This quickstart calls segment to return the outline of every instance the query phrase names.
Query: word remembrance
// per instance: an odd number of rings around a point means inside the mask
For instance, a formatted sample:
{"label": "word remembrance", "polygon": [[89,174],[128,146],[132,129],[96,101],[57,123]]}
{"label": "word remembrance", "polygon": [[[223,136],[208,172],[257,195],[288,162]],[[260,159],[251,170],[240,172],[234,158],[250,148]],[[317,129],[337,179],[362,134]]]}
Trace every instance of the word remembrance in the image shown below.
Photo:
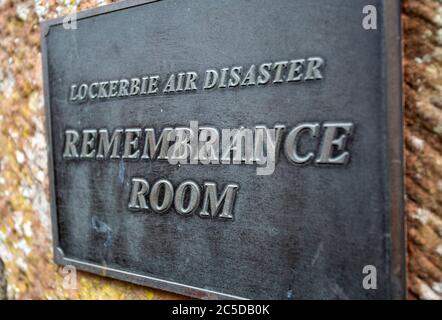
{"label": "word remembrance", "polygon": [[[305,299],[370,299],[402,298],[404,294],[402,198],[402,155],[399,4],[395,1],[372,1],[370,8],[378,27],[367,30],[363,22],[366,17],[365,1],[323,0],[226,1],[206,0],[157,1],[135,0],[113,4],[77,14],[77,29],[65,28],[62,18],[42,23],[42,44],[49,145],[55,262],[97,274],[198,298]],[[246,12],[255,18],[238,21],[240,12]],[[366,275],[367,265],[375,273]]]}

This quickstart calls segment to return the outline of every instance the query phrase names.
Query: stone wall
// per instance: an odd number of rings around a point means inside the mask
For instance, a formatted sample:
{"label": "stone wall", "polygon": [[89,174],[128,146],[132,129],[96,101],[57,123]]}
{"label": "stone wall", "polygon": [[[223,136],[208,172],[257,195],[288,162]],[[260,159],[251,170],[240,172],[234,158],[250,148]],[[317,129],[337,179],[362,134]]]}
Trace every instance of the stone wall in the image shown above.
{"label": "stone wall", "polygon": [[435,299],[442,299],[442,2],[434,0],[406,0],[403,7],[404,41],[405,48],[404,71],[406,167],[406,208],[408,227],[408,252],[409,288],[410,298]]}
{"label": "stone wall", "polygon": [[0,300],[5,300],[7,296],[6,294],[7,292],[7,287],[5,271],[3,262],[0,258]]}
{"label": "stone wall", "polygon": [[[63,290],[63,270],[52,263],[52,254],[48,192],[47,167],[43,105],[39,26],[39,21],[111,2],[102,0],[33,0],[0,0],[0,258],[4,264],[0,263],[0,298],[19,299],[148,299],[178,298],[178,296],[84,273],[78,272],[78,286],[76,290]],[[408,237],[409,298],[442,299],[442,75],[442,2],[435,0],[405,0],[404,5],[405,57],[404,61],[405,71],[406,159],[407,163],[406,178]]]}

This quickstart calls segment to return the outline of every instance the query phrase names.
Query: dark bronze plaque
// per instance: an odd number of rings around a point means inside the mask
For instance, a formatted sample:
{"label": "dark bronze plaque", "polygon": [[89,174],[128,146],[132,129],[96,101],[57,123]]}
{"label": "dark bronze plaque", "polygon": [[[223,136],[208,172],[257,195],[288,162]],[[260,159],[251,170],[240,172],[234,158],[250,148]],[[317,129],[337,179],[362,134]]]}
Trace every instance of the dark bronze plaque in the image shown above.
{"label": "dark bronze plaque", "polygon": [[404,268],[403,264],[401,74],[399,1],[357,0],[163,0],[159,1],[127,1],[77,14],[73,19],[57,19],[42,24],[42,41],[51,171],[54,253],[56,262],[98,274],[200,298],[325,299],[404,298]]}

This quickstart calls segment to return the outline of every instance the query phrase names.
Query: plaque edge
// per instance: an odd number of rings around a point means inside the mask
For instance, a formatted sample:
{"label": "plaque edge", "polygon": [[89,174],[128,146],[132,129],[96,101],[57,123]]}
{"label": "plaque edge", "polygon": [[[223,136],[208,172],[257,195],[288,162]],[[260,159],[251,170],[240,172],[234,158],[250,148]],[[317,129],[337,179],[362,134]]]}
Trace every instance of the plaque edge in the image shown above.
{"label": "plaque edge", "polygon": [[404,162],[404,117],[403,94],[403,65],[402,20],[401,16],[402,0],[384,1],[384,58],[385,76],[384,83],[386,104],[388,147],[387,151],[388,187],[389,222],[390,242],[388,247],[390,256],[390,297],[394,300],[407,300],[406,255],[405,247],[406,241],[406,221],[404,211],[404,177],[405,173]]}
{"label": "plaque edge", "polygon": [[135,284],[142,286],[146,289],[156,289],[183,295],[189,297],[208,300],[249,300],[246,298],[227,294],[207,289],[192,286],[173,281],[135,273],[121,269],[117,269],[89,262],[67,257],[64,253],[62,248],[57,246],[58,247],[54,247],[54,259],[55,263],[61,266],[72,266],[77,267],[80,271],[87,272],[100,276],[107,277]]}
{"label": "plaque edge", "polygon": [[[157,2],[163,1],[165,0],[124,0],[122,1],[108,4],[76,12],[76,21],[81,20],[100,15],[109,13],[134,7],[140,6]],[[54,18],[50,19],[46,19],[40,22],[40,26],[41,30],[46,30],[47,34],[50,28],[50,27],[59,25],[63,24],[63,20],[70,15],[64,15]]]}

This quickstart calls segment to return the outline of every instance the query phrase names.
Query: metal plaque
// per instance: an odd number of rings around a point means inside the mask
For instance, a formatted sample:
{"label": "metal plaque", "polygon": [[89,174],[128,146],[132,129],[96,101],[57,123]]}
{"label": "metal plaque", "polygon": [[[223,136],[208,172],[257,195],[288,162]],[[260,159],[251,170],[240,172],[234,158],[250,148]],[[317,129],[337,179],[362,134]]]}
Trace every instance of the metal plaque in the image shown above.
{"label": "metal plaque", "polygon": [[356,0],[163,0],[159,1],[125,1],[42,23],[42,44],[51,177],[54,254],[56,263],[102,275],[199,298],[301,299],[380,299],[405,297],[403,224],[400,1]]}

